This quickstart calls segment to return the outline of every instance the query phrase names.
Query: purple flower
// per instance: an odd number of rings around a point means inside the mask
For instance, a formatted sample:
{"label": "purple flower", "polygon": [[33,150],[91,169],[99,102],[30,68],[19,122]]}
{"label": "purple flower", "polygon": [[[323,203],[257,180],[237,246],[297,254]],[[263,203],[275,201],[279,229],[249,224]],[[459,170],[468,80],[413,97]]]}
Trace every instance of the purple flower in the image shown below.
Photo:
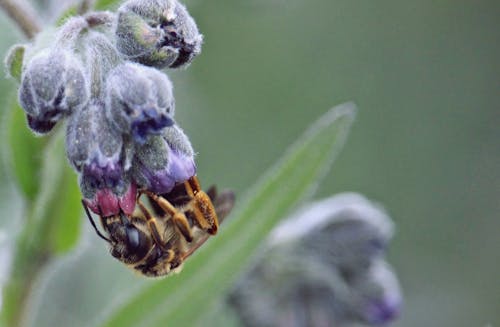
{"label": "purple flower", "polygon": [[172,84],[166,75],[155,69],[137,64],[128,62],[118,66],[109,73],[106,84],[106,114],[111,124],[124,134],[132,135],[133,139],[142,145],[150,134],[160,134],[164,128],[174,124],[173,118],[175,107],[175,103],[172,88]]}
{"label": "purple flower", "polygon": [[166,128],[162,136],[151,137],[143,146],[137,148],[131,169],[133,178],[139,186],[159,194],[167,193],[172,189],[175,184],[183,182],[195,174],[196,170],[194,159],[193,151],[187,138],[180,128],[176,126]]}
{"label": "purple flower", "polygon": [[27,114],[26,116],[28,125],[32,131],[34,131],[41,134],[45,134],[51,131],[55,125],[56,125],[57,121],[53,121],[49,119],[40,119],[40,117],[37,117],[31,116]]}
{"label": "purple flower", "polygon": [[115,214],[119,212],[119,208],[123,207],[128,208],[130,204],[127,196],[123,197],[130,189],[135,190],[126,174],[127,151],[121,134],[109,125],[105,116],[103,103],[93,102],[86,107],[70,116],[66,137],[66,146],[67,156],[76,171],[80,173],[80,186],[83,195],[89,206],[94,212],[99,213],[99,206],[103,214]]}
{"label": "purple flower", "polygon": [[382,260],[375,260],[370,267],[368,273],[356,277],[352,284],[353,285],[352,298],[354,300],[350,303],[350,307],[355,317],[364,322],[371,325],[384,325],[392,321],[398,317],[401,311],[403,301],[398,281],[391,267]]}
{"label": "purple flower", "polygon": [[83,107],[88,102],[89,94],[86,78],[83,72],[83,67],[76,57],[68,51],[64,50],[55,50],[47,49],[35,55],[27,64],[22,76],[19,92],[19,101],[27,116],[29,126],[33,131],[44,134],[50,131],[60,119]]}
{"label": "purple flower", "polygon": [[201,52],[202,36],[199,32],[195,22],[184,6],[176,0],[128,0],[118,9],[118,19],[116,33],[118,50],[130,60],[149,66],[160,68],[173,68],[186,67]]}
{"label": "purple flower", "polygon": [[397,318],[400,312],[401,302],[399,299],[384,298],[374,302],[367,308],[365,313],[366,317],[366,321],[371,325],[384,325],[388,323]]}
{"label": "purple flower", "polygon": [[78,172],[82,172],[87,173],[93,176],[99,185],[112,187],[115,183],[119,182],[120,176],[123,170],[122,163],[123,160],[124,146],[121,134],[109,125],[104,113],[104,107],[102,103],[94,101],[86,107],[70,116],[66,134],[66,146],[67,156],[70,162]]}
{"label": "purple flower", "polygon": [[398,316],[402,305],[402,298],[397,279],[393,271],[383,260],[384,248],[392,236],[392,223],[384,211],[360,195],[354,194],[340,194],[304,207],[282,223],[272,231],[260,255],[252,264],[249,270],[241,276],[229,294],[228,301],[246,326],[294,326],[298,327],[319,326],[349,326],[356,323],[375,325],[387,324]]}

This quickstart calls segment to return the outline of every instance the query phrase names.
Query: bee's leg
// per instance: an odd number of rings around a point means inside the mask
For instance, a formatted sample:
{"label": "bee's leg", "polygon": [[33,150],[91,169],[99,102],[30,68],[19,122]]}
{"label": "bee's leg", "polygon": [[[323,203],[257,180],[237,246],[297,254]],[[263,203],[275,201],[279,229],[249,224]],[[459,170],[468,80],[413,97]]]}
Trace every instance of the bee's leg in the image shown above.
{"label": "bee's leg", "polygon": [[153,193],[148,191],[143,192],[148,195],[165,213],[169,215],[174,223],[179,229],[181,233],[187,242],[192,242],[193,238],[192,230],[187,218],[184,213],[175,208],[170,202],[163,198]]}
{"label": "bee's leg", "polygon": [[158,230],[156,219],[157,218],[153,217],[149,211],[139,199],[137,199],[137,204],[144,215],[146,219],[148,226],[149,229],[156,244],[162,248],[163,250],[168,251],[170,250],[163,241],[160,234]]}
{"label": "bee's leg", "polygon": [[218,220],[217,215],[211,200],[209,196],[201,188],[199,182],[196,176],[193,176],[185,182],[184,182],[186,190],[188,194],[192,199],[192,207],[193,215],[197,223],[200,227],[202,229],[213,235],[217,233],[218,227]]}

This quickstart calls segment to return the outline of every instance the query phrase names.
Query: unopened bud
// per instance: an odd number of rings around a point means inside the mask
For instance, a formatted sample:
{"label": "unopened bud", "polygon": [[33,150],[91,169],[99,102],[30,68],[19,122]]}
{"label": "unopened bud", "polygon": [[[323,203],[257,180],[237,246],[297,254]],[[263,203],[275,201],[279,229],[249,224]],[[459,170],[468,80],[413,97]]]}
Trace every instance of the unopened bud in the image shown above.
{"label": "unopened bud", "polygon": [[196,171],[193,152],[190,142],[180,128],[175,125],[166,129],[163,135],[149,138],[148,142],[137,149],[134,160],[132,164],[132,171],[133,177],[139,186],[155,193],[161,194],[169,192],[176,183],[182,182],[194,175]]}
{"label": "unopened bud", "polygon": [[[89,95],[87,83],[83,71],[82,64],[70,53],[64,50],[54,50],[46,49],[34,56],[28,63],[25,70],[22,75],[21,85],[19,91],[19,100],[22,107],[28,115],[29,125],[36,131],[41,133],[49,131],[61,118],[68,115],[72,112],[81,108],[88,102]],[[43,128],[36,128],[39,126],[43,126]]]}
{"label": "unopened bud", "polygon": [[106,113],[109,121],[119,130],[124,134],[132,135],[133,139],[140,144],[144,143],[149,135],[154,134],[160,134],[165,127],[170,126],[174,124],[173,118],[175,103],[172,88],[172,84],[166,75],[153,68],[147,67],[133,63],[127,63],[118,66],[112,71],[111,71],[107,80],[106,103]]}
{"label": "unopened bud", "polygon": [[70,162],[78,172],[82,173],[87,182],[94,188],[99,189],[107,188],[116,189],[122,187],[124,182],[123,177],[124,172],[123,165],[123,144],[122,135],[108,124],[105,114],[103,105],[97,102],[93,102],[86,107],[75,113],[70,118],[67,129],[66,138],[66,146],[67,156]]}
{"label": "unopened bud", "polygon": [[249,270],[240,277],[227,298],[245,326],[295,326],[299,327],[318,326],[350,326],[357,323],[376,325],[386,324],[398,316],[402,302],[402,298],[396,276],[383,259],[383,248],[378,244],[388,242],[392,233],[392,223],[387,215],[382,210],[360,195],[354,194],[342,194],[312,204],[303,208],[272,231],[259,256],[253,262]]}
{"label": "unopened bud", "polygon": [[94,98],[104,99],[105,93],[105,85],[107,77],[111,70],[121,63],[123,62],[114,44],[113,40],[109,37],[109,33],[93,30],[89,30],[85,35],[80,38],[80,47],[83,49],[82,54],[85,59],[85,63],[88,73],[89,79],[91,86],[91,96]]}
{"label": "unopened bud", "polygon": [[195,22],[184,6],[176,0],[129,0],[120,7],[118,13],[118,20],[116,32],[118,49],[129,59],[146,65],[161,68],[167,67],[174,68],[187,66],[201,51],[202,36],[199,32]]}
{"label": "unopened bud", "polygon": [[391,267],[384,260],[374,260],[367,272],[350,280],[351,290],[351,298],[347,308],[352,316],[357,318],[360,321],[370,325],[384,325],[398,317],[402,307],[403,301],[398,281]]}
{"label": "unopened bud", "polygon": [[382,255],[393,234],[393,223],[383,209],[374,204],[361,195],[352,193],[344,193],[317,202],[304,208],[275,228],[268,239],[271,244],[296,244],[301,243],[308,244],[307,251],[318,253],[324,253],[324,260],[333,266],[340,267],[346,271],[359,271],[368,267],[372,259]]}

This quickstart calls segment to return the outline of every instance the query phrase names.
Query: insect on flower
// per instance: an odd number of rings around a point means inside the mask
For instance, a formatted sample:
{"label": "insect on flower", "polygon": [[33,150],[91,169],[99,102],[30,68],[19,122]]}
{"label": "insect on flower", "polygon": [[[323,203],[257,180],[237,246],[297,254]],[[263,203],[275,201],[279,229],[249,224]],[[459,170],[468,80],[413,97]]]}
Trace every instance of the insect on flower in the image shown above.
{"label": "insect on flower", "polygon": [[[211,187],[206,193],[201,189],[197,177],[193,176],[183,183],[178,184],[167,194],[156,194],[145,190],[141,190],[136,200],[136,209],[132,215],[127,215],[122,211],[118,214],[110,216],[100,215],[100,223],[106,234],[101,233],[93,220],[87,205],[82,201],[88,217],[98,236],[109,242],[111,255],[142,275],[149,277],[156,277],[165,276],[177,268],[207,240],[209,236],[217,233],[219,221],[225,218],[232,208],[234,203],[234,194],[228,190],[217,194],[215,187]],[[145,203],[143,199],[147,199],[149,203]]]}

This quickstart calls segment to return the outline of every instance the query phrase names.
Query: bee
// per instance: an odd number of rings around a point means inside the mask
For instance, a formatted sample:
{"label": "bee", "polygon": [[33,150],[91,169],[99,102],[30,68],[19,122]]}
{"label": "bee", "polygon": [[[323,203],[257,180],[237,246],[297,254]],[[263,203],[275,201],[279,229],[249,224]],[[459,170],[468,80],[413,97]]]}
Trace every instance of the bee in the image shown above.
{"label": "bee", "polygon": [[[135,271],[147,277],[157,277],[164,276],[179,269],[187,258],[193,253],[212,235],[216,235],[219,224],[219,219],[224,219],[230,212],[234,204],[234,194],[230,191],[225,191],[218,194],[214,185],[205,193],[201,188],[197,177],[193,176],[183,183],[178,184],[167,194],[157,194],[144,190],[140,190],[136,202],[136,207],[133,215],[127,215],[122,211],[115,215],[107,216],[99,215],[101,225],[105,232],[104,234],[98,229],[85,202],[82,202],[87,215],[98,236],[105,240],[110,246],[111,255]],[[147,199],[148,203],[143,201]]]}

